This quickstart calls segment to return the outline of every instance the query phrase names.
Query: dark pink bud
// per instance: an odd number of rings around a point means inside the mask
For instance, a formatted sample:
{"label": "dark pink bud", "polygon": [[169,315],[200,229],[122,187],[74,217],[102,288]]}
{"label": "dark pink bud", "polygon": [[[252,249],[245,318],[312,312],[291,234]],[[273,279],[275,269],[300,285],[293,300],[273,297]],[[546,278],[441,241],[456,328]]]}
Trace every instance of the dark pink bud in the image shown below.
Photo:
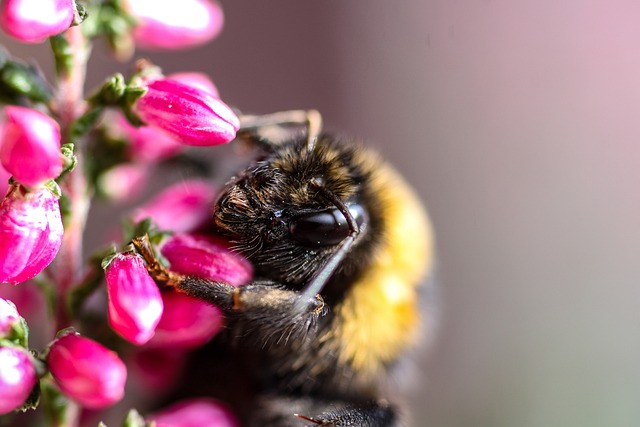
{"label": "dark pink bud", "polygon": [[39,186],[46,181],[57,177],[61,173],[63,166],[63,159],[60,149],[60,128],[57,122],[50,117],[38,111],[28,108],[16,106],[7,106],[3,109],[7,119],[3,125],[0,136],[0,159],[3,166],[18,182],[31,187]]}
{"label": "dark pink bud", "polygon": [[115,352],[90,339],[75,333],[69,333],[55,340],[50,349],[47,358],[48,367],[52,375],[62,392],[82,405],[91,408],[100,408],[112,405],[123,397],[127,373],[125,365]]}
{"label": "dark pink bud", "polygon": [[14,185],[0,205],[0,284],[5,282],[15,284],[25,281],[34,277],[50,264],[59,250],[62,241],[63,229],[57,197],[44,187],[32,192],[25,192],[21,186]]}
{"label": "dark pink bud", "polygon": [[6,336],[11,332],[12,328],[20,322],[20,316],[15,305],[11,301],[0,298],[0,339]]}
{"label": "dark pink bud", "polygon": [[32,390],[36,382],[37,378],[35,367],[32,359],[27,350],[19,347],[0,347],[0,415],[8,413],[22,406]]}
{"label": "dark pink bud", "polygon": [[239,126],[239,120],[230,108],[219,99],[207,92],[189,85],[171,79],[161,79],[152,81],[147,84],[147,92],[132,104],[132,111],[146,124],[163,130],[174,136],[180,142],[188,145],[205,146],[216,145],[226,143],[234,139]]}
{"label": "dark pink bud", "polygon": [[154,347],[179,348],[190,349],[200,347],[211,339],[220,329],[223,323],[223,316],[221,310],[210,304],[171,290],[162,292],[164,307],[162,317],[157,327],[154,337],[147,344]]}
{"label": "dark pink bud", "polygon": [[184,0],[172,2],[168,1],[160,2],[153,0],[127,0],[130,12],[137,20],[137,24],[134,30],[134,37],[137,45],[144,48],[153,49],[181,49],[203,44],[215,38],[221,31],[224,20],[222,9],[218,3],[205,0]]}
{"label": "dark pink bud", "polygon": [[190,85],[205,91],[209,93],[215,97],[219,98],[219,92],[217,88],[211,80],[206,74],[197,72],[182,72],[178,73],[174,73],[167,76],[167,79],[174,80],[185,84]]}
{"label": "dark pink bud", "polygon": [[139,255],[132,253],[116,254],[105,270],[106,275],[108,298],[108,309],[109,323],[113,330],[132,343],[140,345],[150,340],[160,319],[163,309],[163,301],[159,290],[156,284],[148,273],[144,261]]}
{"label": "dark pink bud", "polygon": [[216,281],[220,281],[239,286],[248,283],[252,276],[252,268],[249,262],[237,253],[231,251],[223,240],[211,236],[176,234],[167,239],[161,249],[162,254],[170,263],[172,271],[182,274],[196,276]]}
{"label": "dark pink bud", "polygon": [[23,42],[36,43],[43,41],[47,38],[63,32],[71,25],[74,14],[74,5],[73,0],[3,0],[0,4],[0,25],[7,34]]}
{"label": "dark pink bud", "polygon": [[138,222],[148,217],[152,218],[159,229],[177,232],[186,232],[194,230],[211,220],[211,212],[215,194],[211,185],[208,181],[192,179],[179,182],[167,188],[151,200],[133,212],[132,218],[134,222]]}
{"label": "dark pink bud", "polygon": [[191,399],[181,401],[149,417],[150,420],[155,421],[155,427],[238,427],[240,424],[232,412],[225,406],[219,402],[213,399],[203,398]]}

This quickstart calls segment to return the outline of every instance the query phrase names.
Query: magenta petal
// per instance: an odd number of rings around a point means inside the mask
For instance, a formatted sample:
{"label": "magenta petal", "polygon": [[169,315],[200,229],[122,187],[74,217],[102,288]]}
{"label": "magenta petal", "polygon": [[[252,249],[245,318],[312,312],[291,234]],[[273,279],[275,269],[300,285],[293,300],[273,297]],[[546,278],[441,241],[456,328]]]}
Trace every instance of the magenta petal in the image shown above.
{"label": "magenta petal", "polygon": [[123,397],[127,373],[125,365],[115,352],[90,339],[71,332],[59,338],[52,345],[47,357],[47,364],[52,375],[63,393],[83,405],[90,408],[100,408],[112,405]]}
{"label": "magenta petal", "polygon": [[147,92],[133,104],[132,109],[144,123],[161,129],[173,135],[181,142],[188,145],[207,146],[226,143],[234,139],[239,126],[239,120],[230,108],[219,99],[207,92],[186,84],[174,80],[160,79],[148,83]]}
{"label": "magenta petal", "polygon": [[163,309],[163,302],[159,289],[148,273],[142,257],[128,252],[127,254],[117,254],[105,270],[108,295],[108,309],[109,323],[113,330],[132,343],[140,345],[150,340],[161,317]]}
{"label": "magenta petal", "polygon": [[203,398],[191,399],[181,401],[149,417],[150,420],[155,421],[155,427],[238,427],[239,423],[237,419],[226,406],[213,399]]}
{"label": "magenta petal", "polygon": [[38,43],[51,36],[61,33],[70,27],[73,19],[74,11],[73,0],[3,0],[0,4],[0,25],[6,33],[23,42],[32,43]]}
{"label": "magenta petal", "polygon": [[207,0],[188,0],[159,2],[155,0],[128,0],[129,9],[138,22],[134,30],[134,37],[137,45],[144,48],[153,49],[180,49],[200,45],[213,39],[220,33],[224,20],[222,9],[218,3]]}
{"label": "magenta petal", "polygon": [[212,280],[217,280],[238,286],[248,283],[252,276],[252,268],[249,262],[240,255],[229,250],[225,242],[210,236],[196,235],[175,234],[168,239],[161,249],[162,255],[170,262],[172,271],[183,274],[196,276]]}
{"label": "magenta petal", "polygon": [[0,415],[8,413],[22,406],[34,387],[37,379],[35,367],[30,355],[25,349],[16,347],[0,347]]}
{"label": "magenta petal", "polygon": [[33,192],[24,193],[22,188],[14,185],[0,205],[0,283],[5,282],[16,284],[34,277],[49,265],[59,250],[62,241],[63,229],[57,198],[45,187]]}
{"label": "magenta petal", "polygon": [[38,186],[50,179],[56,178],[61,172],[63,167],[63,160],[60,150],[60,128],[57,122],[50,117],[36,110],[17,106],[5,106],[4,111],[8,120],[3,124],[0,145],[0,159],[5,169],[14,176],[17,181],[25,185],[32,187]]}
{"label": "magenta petal", "polygon": [[209,93],[215,97],[219,98],[219,92],[217,88],[211,80],[206,74],[197,72],[181,72],[171,74],[166,77],[168,79],[177,81],[185,84],[190,85],[205,91]]}
{"label": "magenta petal", "polygon": [[132,218],[133,222],[138,222],[148,217],[152,219],[159,229],[177,232],[188,232],[196,229],[211,220],[211,212],[215,194],[211,185],[208,181],[192,179],[179,182],[165,189],[148,202],[134,211]]}
{"label": "magenta petal", "polygon": [[223,317],[220,309],[210,304],[171,290],[162,292],[164,306],[163,315],[156,329],[155,336],[149,341],[148,346],[168,348],[197,348],[209,341],[220,329],[223,323]]}

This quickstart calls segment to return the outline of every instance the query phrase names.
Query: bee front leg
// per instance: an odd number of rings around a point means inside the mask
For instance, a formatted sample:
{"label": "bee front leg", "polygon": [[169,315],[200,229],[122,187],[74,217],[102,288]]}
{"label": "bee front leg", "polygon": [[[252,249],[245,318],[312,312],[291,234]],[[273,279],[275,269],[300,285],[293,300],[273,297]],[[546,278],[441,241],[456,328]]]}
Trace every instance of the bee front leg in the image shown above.
{"label": "bee front leg", "polygon": [[[296,292],[271,281],[257,281],[244,286],[234,286],[227,283],[174,273],[169,270],[158,261],[147,237],[145,236],[132,240],[134,245],[147,261],[149,272],[156,282],[175,289],[190,296],[207,302],[220,308],[229,317],[236,319],[244,325],[244,329],[250,328],[254,329],[269,328],[269,337],[288,337],[300,333],[305,334],[315,328],[317,319],[326,313],[324,301],[320,295],[308,298]],[[307,298],[304,302],[300,298]]]}

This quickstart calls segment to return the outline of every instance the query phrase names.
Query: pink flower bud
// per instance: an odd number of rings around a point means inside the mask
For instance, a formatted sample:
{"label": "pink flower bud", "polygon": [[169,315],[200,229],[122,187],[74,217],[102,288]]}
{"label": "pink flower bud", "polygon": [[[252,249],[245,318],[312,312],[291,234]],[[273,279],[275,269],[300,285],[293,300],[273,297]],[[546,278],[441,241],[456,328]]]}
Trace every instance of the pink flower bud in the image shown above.
{"label": "pink flower bud", "polygon": [[63,230],[58,200],[45,186],[33,192],[25,192],[21,186],[14,185],[0,205],[0,284],[5,282],[15,284],[31,279],[38,274],[51,263],[58,251],[62,242]]}
{"label": "pink flower bud", "polygon": [[30,355],[27,350],[19,347],[0,347],[0,415],[8,413],[22,406],[32,390],[36,382],[37,378],[35,367]]}
{"label": "pink flower bud", "polygon": [[9,188],[9,179],[11,178],[11,174],[0,164],[0,197],[3,197],[7,192]]}
{"label": "pink flower bud", "polygon": [[14,326],[20,322],[20,317],[17,310],[16,306],[11,301],[0,298],[0,339],[7,336],[11,331]]}
{"label": "pink flower bud", "polygon": [[152,171],[147,164],[127,163],[123,163],[113,167],[101,174],[98,181],[98,185],[101,193],[113,200],[120,202],[130,200],[138,196],[145,188],[149,180]]}
{"label": "pink flower bud", "polygon": [[75,333],[69,333],[55,340],[51,346],[47,358],[48,367],[52,375],[62,392],[82,405],[91,408],[100,408],[112,405],[123,397],[127,373],[125,365],[115,352],[90,339]]}
{"label": "pink flower bud", "polygon": [[248,283],[252,276],[252,266],[248,261],[238,254],[230,251],[225,242],[212,236],[176,234],[167,239],[161,248],[161,253],[170,263],[172,271],[182,274],[196,276],[216,281],[221,281],[238,286]]}
{"label": "pink flower bud", "polygon": [[38,186],[48,180],[55,178],[61,173],[63,166],[63,158],[60,151],[60,128],[57,122],[50,117],[38,111],[28,108],[16,106],[7,106],[3,109],[7,119],[3,125],[0,137],[0,160],[5,169],[14,176],[16,180],[25,185],[33,187]]}
{"label": "pink flower bud", "polygon": [[182,72],[178,73],[174,73],[167,76],[167,79],[174,80],[185,84],[190,85],[205,91],[209,93],[215,97],[219,98],[219,92],[217,88],[211,80],[206,74],[197,72]]}
{"label": "pink flower bud", "polygon": [[150,49],[181,49],[203,44],[215,38],[221,31],[224,20],[222,9],[218,3],[205,0],[182,0],[178,2],[147,0],[127,0],[130,12],[137,20],[137,24],[134,30],[134,38],[138,46]]}
{"label": "pink flower bud", "polygon": [[199,347],[206,343],[219,331],[223,324],[223,318],[221,310],[210,304],[172,290],[162,292],[164,307],[162,317],[157,327],[154,337],[147,344],[154,347],[191,349]]}
{"label": "pink flower bud", "polygon": [[158,287],[146,270],[146,266],[143,260],[139,255],[131,253],[115,254],[115,256],[106,269],[106,277],[108,297],[108,311],[109,323],[113,330],[132,343],[140,345],[150,340],[160,319],[163,309],[163,301]]}
{"label": "pink flower bud", "polygon": [[203,398],[191,399],[181,401],[149,417],[150,420],[155,421],[155,427],[237,427],[240,425],[238,421],[231,411],[219,402],[213,399]]}
{"label": "pink flower bud", "polygon": [[150,126],[144,126],[136,127],[130,124],[128,120],[120,113],[114,118],[113,123],[119,131],[119,136],[130,142],[129,151],[132,161],[146,163],[161,160],[175,155],[184,150],[184,145],[179,143],[175,138],[161,130]]}
{"label": "pink flower bud", "polygon": [[132,218],[134,222],[138,222],[148,217],[152,218],[159,229],[177,232],[186,232],[194,230],[211,220],[211,212],[215,194],[211,185],[207,181],[194,179],[182,181],[168,187],[151,200],[133,212]]}
{"label": "pink flower bud", "polygon": [[3,0],[0,4],[0,25],[7,34],[23,42],[30,43],[37,43],[43,41],[47,38],[61,33],[70,27],[74,14],[74,5],[73,0]]}
{"label": "pink flower bud", "polygon": [[239,120],[230,108],[219,99],[207,92],[189,85],[171,79],[159,79],[147,83],[147,92],[133,103],[132,110],[147,125],[159,128],[176,137],[178,141],[187,145],[206,146],[222,144],[233,140],[239,127]]}

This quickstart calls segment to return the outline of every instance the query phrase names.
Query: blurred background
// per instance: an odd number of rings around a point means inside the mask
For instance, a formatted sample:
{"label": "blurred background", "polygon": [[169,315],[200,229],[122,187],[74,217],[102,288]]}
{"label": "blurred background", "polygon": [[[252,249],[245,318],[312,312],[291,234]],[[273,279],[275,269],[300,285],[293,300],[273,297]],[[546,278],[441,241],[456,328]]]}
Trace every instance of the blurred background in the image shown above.
{"label": "blurred background", "polygon": [[[438,270],[443,308],[440,330],[435,344],[422,360],[423,384],[413,398],[417,426],[443,427],[640,426],[640,260],[640,2],[618,0],[472,0],[376,0],[272,1],[225,0],[226,27],[219,39],[204,47],[180,53],[140,53],[167,71],[205,71],[213,78],[226,102],[252,114],[303,108],[320,109],[328,129],[368,140],[405,174],[429,207],[437,236]],[[110,60],[105,49],[96,48],[90,70],[89,88],[95,86],[111,73],[129,69]],[[39,56],[47,47],[23,48],[7,42],[12,53],[49,65]]]}

